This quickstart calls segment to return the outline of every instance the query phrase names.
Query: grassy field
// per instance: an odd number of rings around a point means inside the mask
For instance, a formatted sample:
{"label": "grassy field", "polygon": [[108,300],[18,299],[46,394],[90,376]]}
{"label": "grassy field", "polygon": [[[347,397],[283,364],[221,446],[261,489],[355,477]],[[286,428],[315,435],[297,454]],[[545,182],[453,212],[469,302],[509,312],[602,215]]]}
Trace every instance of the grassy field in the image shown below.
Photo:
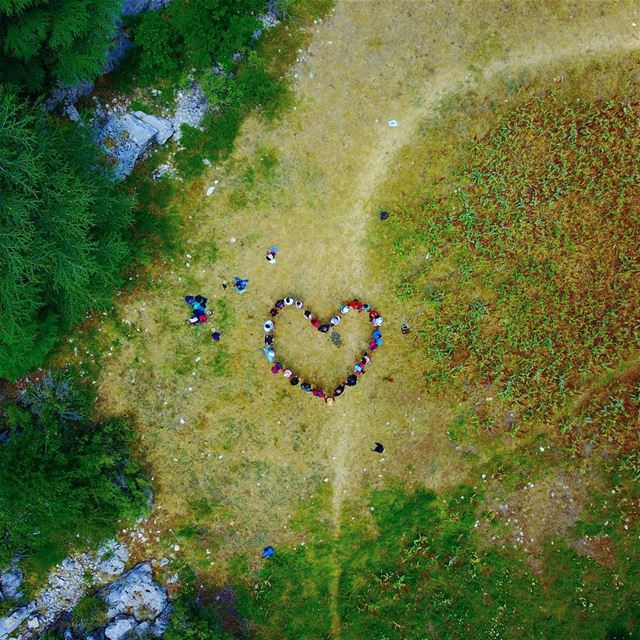
{"label": "grassy field", "polygon": [[[615,638],[638,632],[637,484],[637,243],[638,66],[635,4],[345,2],[315,26],[291,73],[292,105],[276,120],[253,116],[244,122],[232,157],[178,194],[182,252],[144,271],[110,318],[92,326],[74,361],[86,363],[100,351],[99,402],[104,411],[135,415],[157,502],[143,555],[171,553],[197,570],[204,593],[231,583],[258,638]],[[298,295],[324,318],[354,295],[368,301],[385,316],[384,341],[363,381],[330,408],[271,374],[262,355],[262,324],[276,298]],[[297,370],[330,384],[344,373],[366,338],[366,324],[350,316],[338,327],[344,345],[338,348],[292,315],[278,329],[283,354]],[[189,328],[183,295],[206,294],[214,314],[209,326]],[[221,285],[237,275],[250,280],[242,297]],[[272,243],[281,248],[276,266],[263,256]],[[259,554],[270,543],[277,557],[265,566]],[[376,439],[386,445],[382,457],[369,451]],[[382,207],[392,214],[384,223],[376,215]],[[209,338],[213,328],[223,333],[219,344]],[[413,329],[407,337],[399,331],[404,321]],[[218,179],[214,195],[204,193]]]}

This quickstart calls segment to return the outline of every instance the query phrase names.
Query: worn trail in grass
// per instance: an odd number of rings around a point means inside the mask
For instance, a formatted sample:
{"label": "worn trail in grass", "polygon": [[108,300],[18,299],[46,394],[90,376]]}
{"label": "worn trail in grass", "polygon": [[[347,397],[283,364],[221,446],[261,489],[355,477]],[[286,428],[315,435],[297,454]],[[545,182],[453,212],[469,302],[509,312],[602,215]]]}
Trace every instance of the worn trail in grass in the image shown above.
{"label": "worn trail in grass", "polygon": [[[634,4],[574,5],[554,9],[517,3],[508,10],[499,5],[398,2],[345,2],[321,25],[295,69],[296,106],[274,124],[252,117],[244,125],[235,155],[226,166],[212,167],[208,180],[221,180],[211,199],[198,192],[184,221],[189,233],[187,255],[157,271],[151,290],[134,294],[122,308],[117,340],[99,385],[103,405],[109,409],[136,413],[160,508],[158,522],[177,531],[185,558],[222,580],[230,557],[245,553],[250,567],[256,567],[261,545],[295,545],[314,538],[313,525],[289,524],[325,482],[332,485],[332,498],[323,517],[339,531],[345,496],[368,512],[367,494],[393,477],[439,489],[464,479],[465,463],[445,436],[452,400],[423,396],[417,342],[398,331],[404,314],[394,292],[384,289],[385,256],[372,254],[367,239],[381,204],[375,197],[387,174],[395,170],[394,157],[448,92],[472,87],[492,75],[596,51],[635,47]],[[322,315],[329,315],[340,301],[357,294],[377,307],[385,316],[385,344],[361,384],[332,407],[325,406],[269,374],[260,352],[263,319],[274,300],[288,293],[298,295]],[[223,343],[212,345],[208,330],[186,327],[185,293],[208,294],[215,313],[212,326],[223,329]],[[310,335],[303,330],[287,334],[287,353],[308,365]],[[341,564],[336,557],[331,588],[331,627],[334,638],[340,634],[337,600]],[[363,342],[362,325],[349,318],[340,327],[345,351]],[[242,297],[219,287],[234,275],[250,278],[249,290]],[[338,352],[330,343],[312,350],[315,358],[333,359]],[[276,266],[267,265],[263,254],[272,243],[282,251]],[[381,458],[368,451],[374,440],[382,441],[388,449]],[[398,128],[387,126],[390,119],[398,120]]]}

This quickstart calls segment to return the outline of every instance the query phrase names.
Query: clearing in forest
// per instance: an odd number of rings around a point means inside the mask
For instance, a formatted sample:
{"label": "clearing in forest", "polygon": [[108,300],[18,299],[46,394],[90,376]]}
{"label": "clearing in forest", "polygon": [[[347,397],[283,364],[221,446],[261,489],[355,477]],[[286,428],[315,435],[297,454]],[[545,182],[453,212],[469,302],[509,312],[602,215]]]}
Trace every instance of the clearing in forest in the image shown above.
{"label": "clearing in forest", "polygon": [[[385,183],[390,179],[394,195],[402,191],[403,175],[413,189],[411,146],[423,123],[443,109],[452,95],[467,96],[471,105],[483,101],[488,87],[572,64],[578,59],[629,51],[637,46],[634,4],[457,3],[397,2],[339,2],[334,12],[320,24],[291,74],[296,100],[275,123],[252,117],[245,122],[231,160],[210,170],[205,182],[192,189],[189,207],[183,207],[184,256],[151,267],[147,289],[139,286],[118,308],[118,320],[102,329],[113,339],[99,383],[100,403],[112,413],[134,413],[139,426],[141,450],[147,459],[159,510],[154,514],[164,545],[180,539],[180,556],[220,584],[240,566],[252,571],[260,565],[260,549],[271,543],[277,550],[324,540],[327,552],[317,565],[329,569],[325,582],[327,610],[318,624],[339,638],[342,627],[339,594],[343,566],[340,551],[330,543],[350,521],[361,521],[374,530],[371,493],[399,485],[442,491],[470,480],[468,456],[447,434],[459,403],[457,392],[426,393],[422,346],[418,334],[401,335],[400,324],[412,321],[414,311],[397,294],[391,258],[384,250],[385,224],[376,213],[386,205]],[[359,385],[329,407],[272,375],[261,352],[264,322],[274,301],[291,293],[326,318],[343,302],[356,296],[373,304],[384,316],[384,343]],[[370,329],[352,315],[339,325],[342,347],[323,339],[296,315],[279,334],[292,364],[332,381],[354,360]],[[204,294],[214,314],[209,325],[188,327],[185,294]],[[243,296],[221,286],[236,276],[250,279]],[[269,265],[263,255],[272,244],[280,248],[277,264]],[[382,457],[369,451],[376,440],[387,447]],[[213,196],[203,195],[214,180],[220,180]],[[221,330],[222,342],[213,344],[209,333]]]}

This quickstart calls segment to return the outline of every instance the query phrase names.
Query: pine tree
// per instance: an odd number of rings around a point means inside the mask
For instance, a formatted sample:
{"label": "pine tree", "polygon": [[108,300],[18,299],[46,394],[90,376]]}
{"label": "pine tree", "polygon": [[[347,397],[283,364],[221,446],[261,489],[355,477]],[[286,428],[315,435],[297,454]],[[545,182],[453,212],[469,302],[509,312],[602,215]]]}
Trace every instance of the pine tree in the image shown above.
{"label": "pine tree", "polygon": [[115,287],[120,283],[120,272],[130,252],[127,236],[130,230],[132,202],[114,183],[109,172],[101,163],[100,154],[87,132],[78,127],[47,118],[38,106],[32,107],[20,102],[14,95],[0,88],[0,377],[15,378],[38,366],[63,331],[91,310],[109,308]]}
{"label": "pine tree", "polygon": [[93,79],[99,74],[105,62],[111,41],[116,29],[116,22],[121,10],[122,0],[0,0],[0,82],[15,84],[33,93],[45,91],[56,83],[72,84],[84,79]]}

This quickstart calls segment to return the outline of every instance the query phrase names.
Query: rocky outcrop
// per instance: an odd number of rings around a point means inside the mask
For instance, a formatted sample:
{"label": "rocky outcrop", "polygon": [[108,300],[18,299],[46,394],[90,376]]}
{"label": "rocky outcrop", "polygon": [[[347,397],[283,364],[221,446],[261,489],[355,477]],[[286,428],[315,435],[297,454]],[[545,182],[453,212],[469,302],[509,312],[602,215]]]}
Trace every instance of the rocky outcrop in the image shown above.
{"label": "rocky outcrop", "polygon": [[166,7],[170,4],[171,0],[125,0],[123,7],[123,15],[128,16],[137,15],[146,11],[158,10]]}
{"label": "rocky outcrop", "polygon": [[21,626],[24,621],[28,619],[31,614],[35,611],[36,607],[35,603],[31,601],[31,603],[17,608],[7,616],[0,619],[0,640],[4,640],[9,637],[9,635]]}
{"label": "rocky outcrop", "polygon": [[95,137],[96,142],[101,145],[108,156],[112,158],[116,179],[122,179],[130,175],[134,168],[136,163],[152,142],[156,141],[162,144],[167,141],[174,131],[173,123],[167,119],[149,115],[139,111],[134,113],[130,113],[123,110],[117,110],[106,112],[99,108],[96,112]]}
{"label": "rocky outcrop", "polygon": [[[99,586],[123,572],[129,555],[125,545],[114,540],[102,546],[96,553],[82,553],[64,559],[49,575],[46,586],[32,602],[13,611],[7,616],[0,618],[0,640],[4,640],[8,637],[23,638],[30,637],[34,631],[47,628],[65,612],[73,608],[85,594],[90,586]],[[14,576],[10,579],[12,592],[16,587],[16,567],[2,574],[4,584],[4,576],[10,573]],[[87,576],[91,576],[91,581],[87,583]]]}
{"label": "rocky outcrop", "polygon": [[151,564],[147,562],[139,564],[123,575],[120,579],[104,588],[100,594],[109,607],[107,615],[110,619],[123,615],[132,616],[138,621],[155,620],[165,609],[168,603],[167,590],[154,581]]}
{"label": "rocky outcrop", "polygon": [[0,574],[0,600],[5,599],[13,600],[20,597],[20,588],[24,579],[24,573],[16,566],[13,567]]}
{"label": "rocky outcrop", "polygon": [[113,41],[104,66],[103,71],[104,74],[109,73],[115,68],[134,47],[133,43],[121,26],[119,26],[116,36]]}
{"label": "rocky outcrop", "polygon": [[138,626],[135,618],[126,616],[118,616],[104,629],[104,634],[107,640],[123,640],[132,630]]}

